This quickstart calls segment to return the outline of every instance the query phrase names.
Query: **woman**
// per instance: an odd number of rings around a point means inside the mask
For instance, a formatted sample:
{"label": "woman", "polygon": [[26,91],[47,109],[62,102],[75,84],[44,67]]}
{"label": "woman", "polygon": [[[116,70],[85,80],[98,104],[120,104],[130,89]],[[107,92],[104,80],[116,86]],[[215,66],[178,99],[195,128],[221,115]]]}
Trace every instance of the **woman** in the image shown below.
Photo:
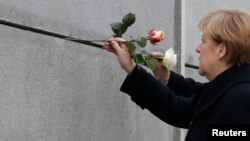
{"label": "woman", "polygon": [[[128,74],[120,90],[130,95],[132,100],[143,109],[147,109],[159,118],[169,124],[179,127],[189,129],[186,139],[186,141],[206,141],[210,135],[210,131],[208,129],[208,125],[229,124],[250,124],[250,14],[236,9],[222,9],[209,13],[200,21],[199,26],[202,32],[202,43],[198,46],[196,50],[199,55],[200,64],[199,65],[199,73],[210,81],[204,84],[198,83],[191,79],[185,79],[181,76],[163,67],[159,61],[157,67],[154,71],[155,78],[134,62],[125,46],[121,43],[122,39],[116,38],[109,39],[104,46],[105,49],[116,54],[119,62],[121,66]],[[152,55],[159,56],[163,56],[162,53],[156,52]],[[167,86],[162,84],[164,84],[168,82]]]}

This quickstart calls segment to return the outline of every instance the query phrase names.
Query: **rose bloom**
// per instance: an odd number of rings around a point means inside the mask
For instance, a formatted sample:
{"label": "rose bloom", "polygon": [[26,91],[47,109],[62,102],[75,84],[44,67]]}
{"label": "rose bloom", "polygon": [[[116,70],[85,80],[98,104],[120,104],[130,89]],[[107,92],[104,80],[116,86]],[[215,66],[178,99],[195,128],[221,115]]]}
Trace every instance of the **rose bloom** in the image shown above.
{"label": "rose bloom", "polygon": [[171,48],[165,51],[165,55],[162,62],[164,64],[162,65],[169,69],[174,69],[172,68],[176,65],[177,61],[177,55],[175,54],[173,49]]}
{"label": "rose bloom", "polygon": [[160,30],[157,30],[154,28],[150,30],[149,33],[150,42],[153,44],[155,44],[159,42],[165,38],[165,36],[164,32]]}

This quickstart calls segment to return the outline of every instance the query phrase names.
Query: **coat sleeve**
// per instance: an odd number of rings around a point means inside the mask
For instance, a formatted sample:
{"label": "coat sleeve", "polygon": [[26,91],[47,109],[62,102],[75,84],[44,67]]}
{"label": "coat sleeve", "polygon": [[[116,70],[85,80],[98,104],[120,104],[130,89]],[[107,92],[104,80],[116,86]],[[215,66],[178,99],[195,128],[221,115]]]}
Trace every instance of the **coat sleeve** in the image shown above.
{"label": "coat sleeve", "polygon": [[191,97],[195,95],[195,94],[200,92],[202,87],[206,85],[204,82],[204,84],[197,82],[190,78],[185,78],[182,76],[172,71],[171,70],[170,77],[168,83],[168,87],[177,95],[183,96],[186,97]]}
{"label": "coat sleeve", "polygon": [[167,87],[163,85],[154,77],[143,69],[138,66],[136,66],[132,73],[128,76],[127,76],[120,89],[121,91],[126,93],[131,96],[132,101],[133,101],[143,109],[147,109],[153,114],[165,122],[174,126],[180,127],[183,128],[188,128],[190,122],[193,114],[192,102],[193,98],[192,97],[188,98],[180,97],[182,96],[177,96]]}

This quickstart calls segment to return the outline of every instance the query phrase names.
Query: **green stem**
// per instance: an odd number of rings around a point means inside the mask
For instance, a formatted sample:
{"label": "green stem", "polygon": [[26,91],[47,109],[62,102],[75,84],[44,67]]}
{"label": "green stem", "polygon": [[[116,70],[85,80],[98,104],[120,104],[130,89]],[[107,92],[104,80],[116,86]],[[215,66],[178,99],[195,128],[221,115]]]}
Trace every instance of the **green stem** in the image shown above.
{"label": "green stem", "polygon": [[[64,39],[72,41],[87,45],[99,48],[103,48],[103,45],[95,43],[93,42],[106,42],[106,40],[85,40],[73,38],[66,38]],[[128,41],[130,42],[139,42],[137,40],[133,39],[131,40]],[[146,40],[150,40],[150,37],[145,37]],[[160,58],[158,59],[162,59],[164,58]]]}
{"label": "green stem", "polygon": [[103,46],[103,45],[95,43],[93,43],[93,42],[88,40],[84,40],[72,38],[66,38],[64,39],[72,41],[87,45],[99,48],[101,48],[102,50]]}

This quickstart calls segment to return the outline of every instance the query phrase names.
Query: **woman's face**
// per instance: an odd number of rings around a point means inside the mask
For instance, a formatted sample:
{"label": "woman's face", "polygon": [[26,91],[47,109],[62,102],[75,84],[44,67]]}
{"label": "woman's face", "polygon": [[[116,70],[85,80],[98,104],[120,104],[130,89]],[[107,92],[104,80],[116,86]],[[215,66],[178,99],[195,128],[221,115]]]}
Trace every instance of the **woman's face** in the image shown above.
{"label": "woman's face", "polygon": [[205,76],[209,79],[213,74],[213,73],[216,69],[218,62],[219,61],[217,53],[218,51],[218,46],[219,44],[213,40],[204,32],[202,36],[201,42],[200,44],[196,49],[200,56],[199,57],[200,64],[199,62],[199,71],[200,75]]}

